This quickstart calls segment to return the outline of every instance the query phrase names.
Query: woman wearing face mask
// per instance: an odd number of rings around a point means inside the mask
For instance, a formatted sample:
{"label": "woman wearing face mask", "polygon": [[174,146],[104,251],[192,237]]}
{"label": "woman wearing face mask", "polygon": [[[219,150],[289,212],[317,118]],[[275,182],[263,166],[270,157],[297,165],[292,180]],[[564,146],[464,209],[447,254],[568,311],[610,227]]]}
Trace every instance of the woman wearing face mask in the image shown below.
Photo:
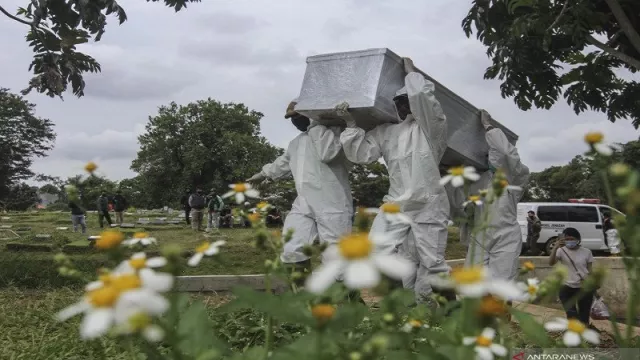
{"label": "woman wearing face mask", "polygon": [[550,266],[559,262],[566,266],[568,273],[565,283],[560,290],[559,296],[567,315],[567,319],[579,319],[585,326],[589,324],[590,313],[595,292],[591,291],[583,294],[578,298],[577,296],[581,291],[583,281],[591,271],[592,267],[593,257],[591,250],[580,247],[581,235],[575,228],[566,228],[563,232],[563,237],[556,242],[551,252],[550,259]]}

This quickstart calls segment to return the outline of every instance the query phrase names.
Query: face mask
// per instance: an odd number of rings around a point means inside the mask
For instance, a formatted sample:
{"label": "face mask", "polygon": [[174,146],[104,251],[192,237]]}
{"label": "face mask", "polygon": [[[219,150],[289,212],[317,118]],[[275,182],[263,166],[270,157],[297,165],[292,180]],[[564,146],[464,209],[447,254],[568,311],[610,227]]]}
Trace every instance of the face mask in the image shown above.
{"label": "face mask", "polygon": [[571,248],[569,249],[576,248],[578,245],[578,241],[574,240],[569,240],[571,241],[566,241],[565,245],[567,246],[565,247]]}

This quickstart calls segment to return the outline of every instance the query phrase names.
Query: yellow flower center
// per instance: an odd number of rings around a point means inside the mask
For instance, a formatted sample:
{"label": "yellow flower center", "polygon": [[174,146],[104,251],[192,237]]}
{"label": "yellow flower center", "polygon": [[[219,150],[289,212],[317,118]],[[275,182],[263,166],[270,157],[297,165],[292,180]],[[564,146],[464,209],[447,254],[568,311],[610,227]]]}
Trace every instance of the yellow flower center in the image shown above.
{"label": "yellow flower center", "polygon": [[120,243],[124,240],[124,236],[121,232],[115,231],[105,231],[101,233],[100,238],[95,241],[95,247],[99,249],[111,249],[115,247],[120,245]]}
{"label": "yellow flower center", "polygon": [[417,320],[410,320],[409,323],[412,328],[419,328],[423,326],[423,323],[421,321]]}
{"label": "yellow flower center", "polygon": [[129,265],[136,270],[139,270],[145,268],[146,264],[146,259],[144,258],[137,258],[133,259],[130,259],[129,261]]}
{"label": "yellow flower center", "polygon": [[505,188],[509,185],[508,181],[506,180],[500,180],[499,183],[500,187]]}
{"label": "yellow flower center", "polygon": [[465,285],[474,284],[480,282],[484,279],[484,272],[482,268],[478,267],[472,267],[470,268],[462,268],[456,269],[451,272],[451,276],[457,284]]}
{"label": "yellow flower center", "polygon": [[334,306],[329,304],[319,304],[313,306],[311,310],[312,316],[319,322],[317,323],[323,324],[332,319],[334,315],[336,310]]}
{"label": "yellow flower center", "polygon": [[210,243],[206,242],[204,242],[196,248],[196,252],[200,253],[204,253],[210,246]]}
{"label": "yellow flower center", "polygon": [[238,183],[240,184],[235,184],[233,190],[237,193],[244,193],[247,189],[247,188],[246,184],[242,183]]}
{"label": "yellow flower center", "polygon": [[527,261],[523,263],[523,268],[529,271],[533,271],[535,269],[535,265],[530,261]]}
{"label": "yellow flower center", "polygon": [[120,293],[117,288],[110,286],[106,286],[92,291],[88,294],[89,302],[96,307],[112,307],[115,303],[119,297]]}
{"label": "yellow flower center", "polygon": [[460,167],[454,167],[450,169],[449,170],[450,174],[454,176],[463,176],[464,172],[464,167],[462,166],[458,166]]}
{"label": "yellow flower center", "polygon": [[100,281],[106,286],[111,284],[112,280],[113,277],[109,274],[103,274],[98,277],[99,281]]}
{"label": "yellow flower center", "polygon": [[483,298],[478,309],[479,315],[490,316],[497,316],[505,314],[507,311],[507,309],[504,301],[500,300],[493,296],[489,295]]}
{"label": "yellow flower center", "polygon": [[478,195],[471,195],[473,196],[469,196],[469,201],[474,202],[480,201],[480,196]]}
{"label": "yellow flower center", "polygon": [[140,288],[142,284],[141,280],[137,275],[131,274],[123,274],[112,279],[112,287],[120,291],[124,291],[134,289]]}
{"label": "yellow flower center", "polygon": [[88,162],[85,166],[85,170],[90,173],[92,173],[96,170],[98,166],[93,162]]}
{"label": "yellow flower center", "polygon": [[260,214],[256,213],[252,213],[247,216],[250,221],[250,222],[255,223],[259,221],[260,219]]}
{"label": "yellow flower center", "polygon": [[571,320],[568,320],[567,330],[570,331],[580,334],[584,332],[586,328],[584,324],[578,320],[573,319],[569,319]]}
{"label": "yellow flower center", "polygon": [[487,347],[491,346],[492,342],[492,340],[486,337],[482,336],[478,336],[476,340],[476,343],[478,346]]}
{"label": "yellow flower center", "polygon": [[536,294],[538,289],[537,286],[533,285],[529,285],[527,290],[530,295],[534,295]]}
{"label": "yellow flower center", "polygon": [[603,141],[604,137],[604,135],[600,132],[588,132],[585,136],[584,138],[585,142],[591,145],[597,144]]}
{"label": "yellow flower center", "polygon": [[129,318],[128,321],[134,331],[140,331],[144,329],[151,324],[151,320],[150,316],[144,313],[137,313]]}
{"label": "yellow flower center", "polygon": [[338,245],[340,251],[343,257],[349,260],[353,260],[360,259],[368,257],[371,252],[373,248],[373,243],[368,239],[368,234],[352,234],[342,238]]}
{"label": "yellow flower center", "polygon": [[261,210],[262,210],[268,207],[270,205],[266,202],[260,202],[257,204],[257,208]]}
{"label": "yellow flower center", "polygon": [[142,232],[137,232],[134,234],[134,238],[139,239],[147,238],[149,237],[148,233]]}
{"label": "yellow flower center", "polygon": [[381,206],[381,210],[386,213],[392,214],[399,213],[400,211],[400,207],[398,204],[394,203],[386,203]]}

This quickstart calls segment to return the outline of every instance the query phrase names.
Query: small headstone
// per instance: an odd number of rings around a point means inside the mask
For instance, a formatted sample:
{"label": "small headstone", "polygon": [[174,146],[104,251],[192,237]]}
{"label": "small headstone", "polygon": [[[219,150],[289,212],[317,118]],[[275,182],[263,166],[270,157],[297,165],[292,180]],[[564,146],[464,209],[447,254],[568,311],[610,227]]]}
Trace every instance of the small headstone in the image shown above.
{"label": "small headstone", "polygon": [[50,234],[39,234],[35,235],[36,240],[40,240],[40,241],[44,240],[48,240],[52,237],[51,236]]}
{"label": "small headstone", "polygon": [[101,236],[96,235],[94,236],[90,236],[88,237],[88,241],[95,241],[101,238],[99,237]]}
{"label": "small headstone", "polygon": [[137,222],[139,224],[146,224],[150,223],[150,219],[148,218],[139,218]]}
{"label": "small headstone", "polygon": [[129,223],[123,223],[119,226],[122,228],[135,228],[135,224]]}
{"label": "small headstone", "polygon": [[170,207],[167,211],[168,214],[172,214],[174,211],[175,210],[171,208]]}
{"label": "small headstone", "polygon": [[167,207],[169,206],[164,206],[163,210],[166,212],[166,210],[167,212],[169,208]]}
{"label": "small headstone", "polygon": [[110,226],[111,228],[115,228],[119,226],[118,224],[111,224]]}
{"label": "small headstone", "polygon": [[150,224],[155,225],[164,225],[168,223],[164,220],[157,219],[153,220]]}
{"label": "small headstone", "polygon": [[166,221],[168,219],[165,217],[157,217],[156,220],[162,221]]}
{"label": "small headstone", "polygon": [[123,213],[128,216],[131,216],[135,214],[128,212]]}
{"label": "small headstone", "polygon": [[8,217],[4,216],[0,218],[1,220],[5,221],[10,220],[10,217]]}
{"label": "small headstone", "polygon": [[168,219],[167,224],[176,225],[181,224],[182,222],[182,220],[169,220]]}
{"label": "small headstone", "polygon": [[21,228],[16,228],[15,231],[31,231],[31,227],[19,227]]}
{"label": "small headstone", "polygon": [[0,228],[5,229],[10,229],[14,226],[12,225],[0,225]]}
{"label": "small headstone", "polygon": [[70,229],[67,227],[57,227],[56,230],[62,230],[62,231]]}

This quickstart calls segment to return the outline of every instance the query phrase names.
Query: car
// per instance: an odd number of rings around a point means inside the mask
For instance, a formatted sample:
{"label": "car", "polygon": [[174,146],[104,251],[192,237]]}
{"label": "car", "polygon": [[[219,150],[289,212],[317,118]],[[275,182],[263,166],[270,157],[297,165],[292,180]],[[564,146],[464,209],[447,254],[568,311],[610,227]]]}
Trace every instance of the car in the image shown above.
{"label": "car", "polygon": [[568,202],[540,202],[518,203],[517,218],[521,229],[522,239],[526,246],[527,236],[527,212],[533,210],[541,221],[541,232],[537,243],[539,248],[550,254],[555,242],[564,229],[570,227],[577,229],[580,233],[582,238],[581,245],[593,251],[610,251],[605,241],[605,235],[603,229],[603,213],[608,212],[613,215],[617,213],[624,216],[621,212],[609,206],[601,204],[596,200],[573,199]]}

